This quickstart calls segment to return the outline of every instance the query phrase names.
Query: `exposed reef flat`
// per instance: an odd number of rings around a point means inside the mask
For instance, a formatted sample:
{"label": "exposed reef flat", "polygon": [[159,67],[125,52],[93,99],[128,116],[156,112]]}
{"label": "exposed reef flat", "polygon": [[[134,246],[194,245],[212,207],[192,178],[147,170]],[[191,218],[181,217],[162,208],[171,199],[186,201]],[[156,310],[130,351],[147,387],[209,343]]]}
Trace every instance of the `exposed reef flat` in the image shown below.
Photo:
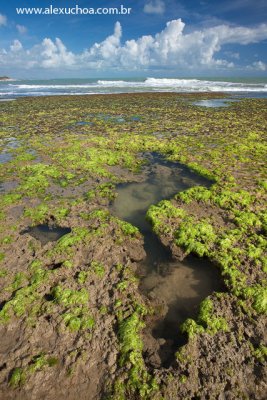
{"label": "exposed reef flat", "polygon": [[[224,98],[221,94],[156,94],[138,94],[29,98],[0,103],[0,205],[0,243],[0,305],[0,398],[4,400],[63,399],[165,400],[204,399],[266,399],[266,368],[266,242],[267,219],[266,212],[266,155],[267,99],[243,99],[226,107],[206,108],[192,104],[197,101]],[[147,218],[160,241],[171,253],[174,261],[187,262],[189,256],[206,260],[218,269],[224,288],[219,292],[215,291],[199,304],[197,315],[178,324],[176,334],[183,346],[174,350],[168,367],[162,360],[162,349],[166,343],[164,336],[154,335],[152,327],[164,320],[168,311],[163,303],[158,288],[150,298],[143,295],[136,274],[146,256],[143,237],[136,227],[114,215],[110,206],[116,197],[116,185],[129,182],[145,182],[149,173],[147,153],[156,153],[170,161],[179,163],[209,181],[210,185],[192,186],[148,208]],[[58,229],[60,234],[44,241],[32,234],[40,225],[44,233]],[[167,292],[169,281],[162,281]],[[168,171],[161,166],[165,179]]]}

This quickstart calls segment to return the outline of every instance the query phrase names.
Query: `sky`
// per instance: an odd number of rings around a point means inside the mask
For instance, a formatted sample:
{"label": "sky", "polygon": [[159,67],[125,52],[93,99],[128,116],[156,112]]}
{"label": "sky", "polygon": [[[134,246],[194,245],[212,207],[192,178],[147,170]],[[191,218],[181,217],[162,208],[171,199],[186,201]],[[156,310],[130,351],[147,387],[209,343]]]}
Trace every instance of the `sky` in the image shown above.
{"label": "sky", "polygon": [[[201,77],[250,76],[267,77],[267,0],[203,0],[199,1],[191,0],[71,0],[2,0],[0,4],[0,76],[7,75],[16,78],[53,78],[76,77],[86,78],[95,77]],[[61,14],[71,8],[77,7],[91,9],[116,7],[121,11],[121,5],[132,10],[123,15]],[[19,8],[28,7],[42,8],[42,12],[53,7],[61,10],[59,15],[53,14],[24,15],[16,13]]]}

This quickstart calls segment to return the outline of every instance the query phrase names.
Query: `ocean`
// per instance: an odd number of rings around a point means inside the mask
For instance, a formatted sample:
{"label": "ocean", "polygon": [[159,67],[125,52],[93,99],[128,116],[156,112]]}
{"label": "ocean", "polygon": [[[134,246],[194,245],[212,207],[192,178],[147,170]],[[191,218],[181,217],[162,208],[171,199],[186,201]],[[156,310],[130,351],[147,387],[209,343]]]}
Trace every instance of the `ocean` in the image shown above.
{"label": "ocean", "polygon": [[146,78],[142,79],[63,79],[41,80],[24,80],[0,81],[0,100],[5,100],[28,96],[63,95],[82,95],[120,93],[155,92],[175,92],[179,93],[214,92],[223,92],[237,95],[241,97],[262,97],[267,98],[267,78],[223,79],[180,79],[158,78]]}

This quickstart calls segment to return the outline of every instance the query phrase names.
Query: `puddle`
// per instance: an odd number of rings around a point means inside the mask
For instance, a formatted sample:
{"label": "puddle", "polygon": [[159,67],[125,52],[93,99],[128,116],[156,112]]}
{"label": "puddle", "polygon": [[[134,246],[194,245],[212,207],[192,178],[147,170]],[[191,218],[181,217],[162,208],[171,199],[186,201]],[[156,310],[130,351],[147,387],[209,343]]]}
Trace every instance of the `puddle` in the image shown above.
{"label": "puddle", "polygon": [[141,121],[141,117],[139,116],[132,116],[130,119],[133,121]]}
{"label": "puddle", "polygon": [[100,115],[100,114],[97,116],[96,117],[104,121],[108,121],[118,123],[122,123],[127,121],[122,117],[120,116],[108,115],[104,115],[106,114]]}
{"label": "puddle", "polygon": [[193,256],[189,256],[182,262],[171,260],[171,256],[169,253],[169,261],[163,261],[152,268],[147,268],[146,262],[140,265],[139,274],[146,273],[141,280],[140,289],[142,293],[146,295],[157,309],[162,303],[162,308],[159,312],[161,316],[160,321],[152,321],[148,326],[148,330],[154,338],[166,340],[160,347],[159,354],[161,361],[163,367],[169,367],[173,360],[174,355],[178,347],[186,343],[186,338],[179,331],[179,326],[188,318],[196,318],[198,313],[200,302],[214,291],[222,291],[223,287],[219,272],[209,260],[205,259],[200,259]]}
{"label": "puddle", "polygon": [[194,102],[191,104],[198,106],[215,108],[220,107],[229,107],[232,102],[236,102],[240,100],[236,99],[225,98],[223,99],[218,99],[202,100]]}
{"label": "puddle", "polygon": [[9,153],[2,152],[0,155],[0,164],[3,164],[9,162],[13,157],[13,155]]}
{"label": "puddle", "polygon": [[167,199],[172,197],[177,193],[197,185],[208,186],[212,183],[204,178],[196,175],[187,168],[178,163],[165,160],[164,157],[156,153],[144,154],[144,156],[148,163],[146,170],[147,179],[143,182],[124,183],[117,185],[116,190],[119,193],[111,207],[112,211],[116,216],[129,222],[138,227],[144,233],[151,232],[151,227],[145,218],[146,212],[150,205],[156,204],[163,199]]}
{"label": "puddle", "polygon": [[44,245],[51,241],[56,241],[66,234],[71,232],[71,228],[66,228],[55,226],[51,227],[45,224],[41,224],[34,227],[31,227],[27,229],[22,232],[23,234],[27,233],[29,234],[36,239],[40,241],[42,245]]}
{"label": "puddle", "polygon": [[78,122],[74,125],[79,126],[86,126],[87,125],[91,126],[94,124],[91,122],[84,121],[80,121]]}
{"label": "puddle", "polygon": [[8,102],[16,100],[15,98],[12,98],[8,99],[0,99],[0,102]]}
{"label": "puddle", "polygon": [[20,147],[21,145],[21,141],[14,137],[10,137],[6,140],[8,141],[7,148],[12,149],[16,149]]}
{"label": "puddle", "polygon": [[5,142],[4,148],[0,154],[0,164],[3,164],[8,162],[11,161],[14,156],[12,152],[12,150],[14,150],[20,147],[20,141],[14,137],[9,137]]}
{"label": "puddle", "polygon": [[172,197],[178,192],[197,185],[210,186],[211,182],[195,174],[185,167],[177,163],[167,161],[160,155],[154,153],[144,156],[151,162],[147,168],[147,176],[144,182],[138,183],[118,184],[117,189],[118,195],[111,206],[111,212],[118,217],[138,227],[144,237],[144,246],[147,256],[145,260],[139,264],[138,273],[141,279],[139,288],[141,292],[157,305],[162,304],[163,308],[161,318],[147,328],[155,339],[164,339],[160,356],[162,361],[162,365],[167,367],[171,364],[175,351],[184,342],[184,338],[179,332],[179,325],[187,318],[194,318],[197,314],[200,302],[214,291],[222,290],[222,285],[219,272],[209,261],[191,256],[187,257],[185,261],[181,262],[173,260],[170,251],[163,245],[152,231],[151,226],[145,219],[146,212],[150,205]]}

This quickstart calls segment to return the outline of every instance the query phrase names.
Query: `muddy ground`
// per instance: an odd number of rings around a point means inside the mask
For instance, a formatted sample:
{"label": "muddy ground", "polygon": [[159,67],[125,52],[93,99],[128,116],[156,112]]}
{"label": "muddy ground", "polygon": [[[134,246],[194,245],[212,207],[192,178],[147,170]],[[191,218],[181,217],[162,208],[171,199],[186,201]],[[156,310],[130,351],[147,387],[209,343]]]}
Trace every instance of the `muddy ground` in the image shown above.
{"label": "muddy ground", "polygon": [[[4,400],[64,399],[113,400],[162,399],[170,400],[199,399],[265,399],[267,391],[266,346],[266,240],[267,219],[265,209],[267,184],[265,179],[267,100],[244,99],[227,107],[210,109],[193,105],[192,101],[224,97],[219,94],[136,94],[127,95],[27,98],[0,104],[1,167],[0,174],[1,211],[0,291],[0,398]],[[156,290],[146,297],[142,292],[138,276],[146,256],[143,237],[137,228],[113,215],[111,205],[116,197],[116,184],[130,182],[143,182],[147,179],[148,165],[146,153],[161,153],[166,159],[177,162],[208,180],[210,185],[185,190],[169,199],[149,208],[147,217],[160,240],[171,252],[174,261],[187,260],[190,254],[212,264],[218,271],[219,286],[215,281],[213,293],[199,305],[198,313],[181,324],[181,317],[177,316],[177,330],[169,340],[155,332],[155,327],[161,326],[168,313],[168,308]],[[28,228],[41,225],[69,228],[70,232],[55,240],[44,243],[31,235]]]}

